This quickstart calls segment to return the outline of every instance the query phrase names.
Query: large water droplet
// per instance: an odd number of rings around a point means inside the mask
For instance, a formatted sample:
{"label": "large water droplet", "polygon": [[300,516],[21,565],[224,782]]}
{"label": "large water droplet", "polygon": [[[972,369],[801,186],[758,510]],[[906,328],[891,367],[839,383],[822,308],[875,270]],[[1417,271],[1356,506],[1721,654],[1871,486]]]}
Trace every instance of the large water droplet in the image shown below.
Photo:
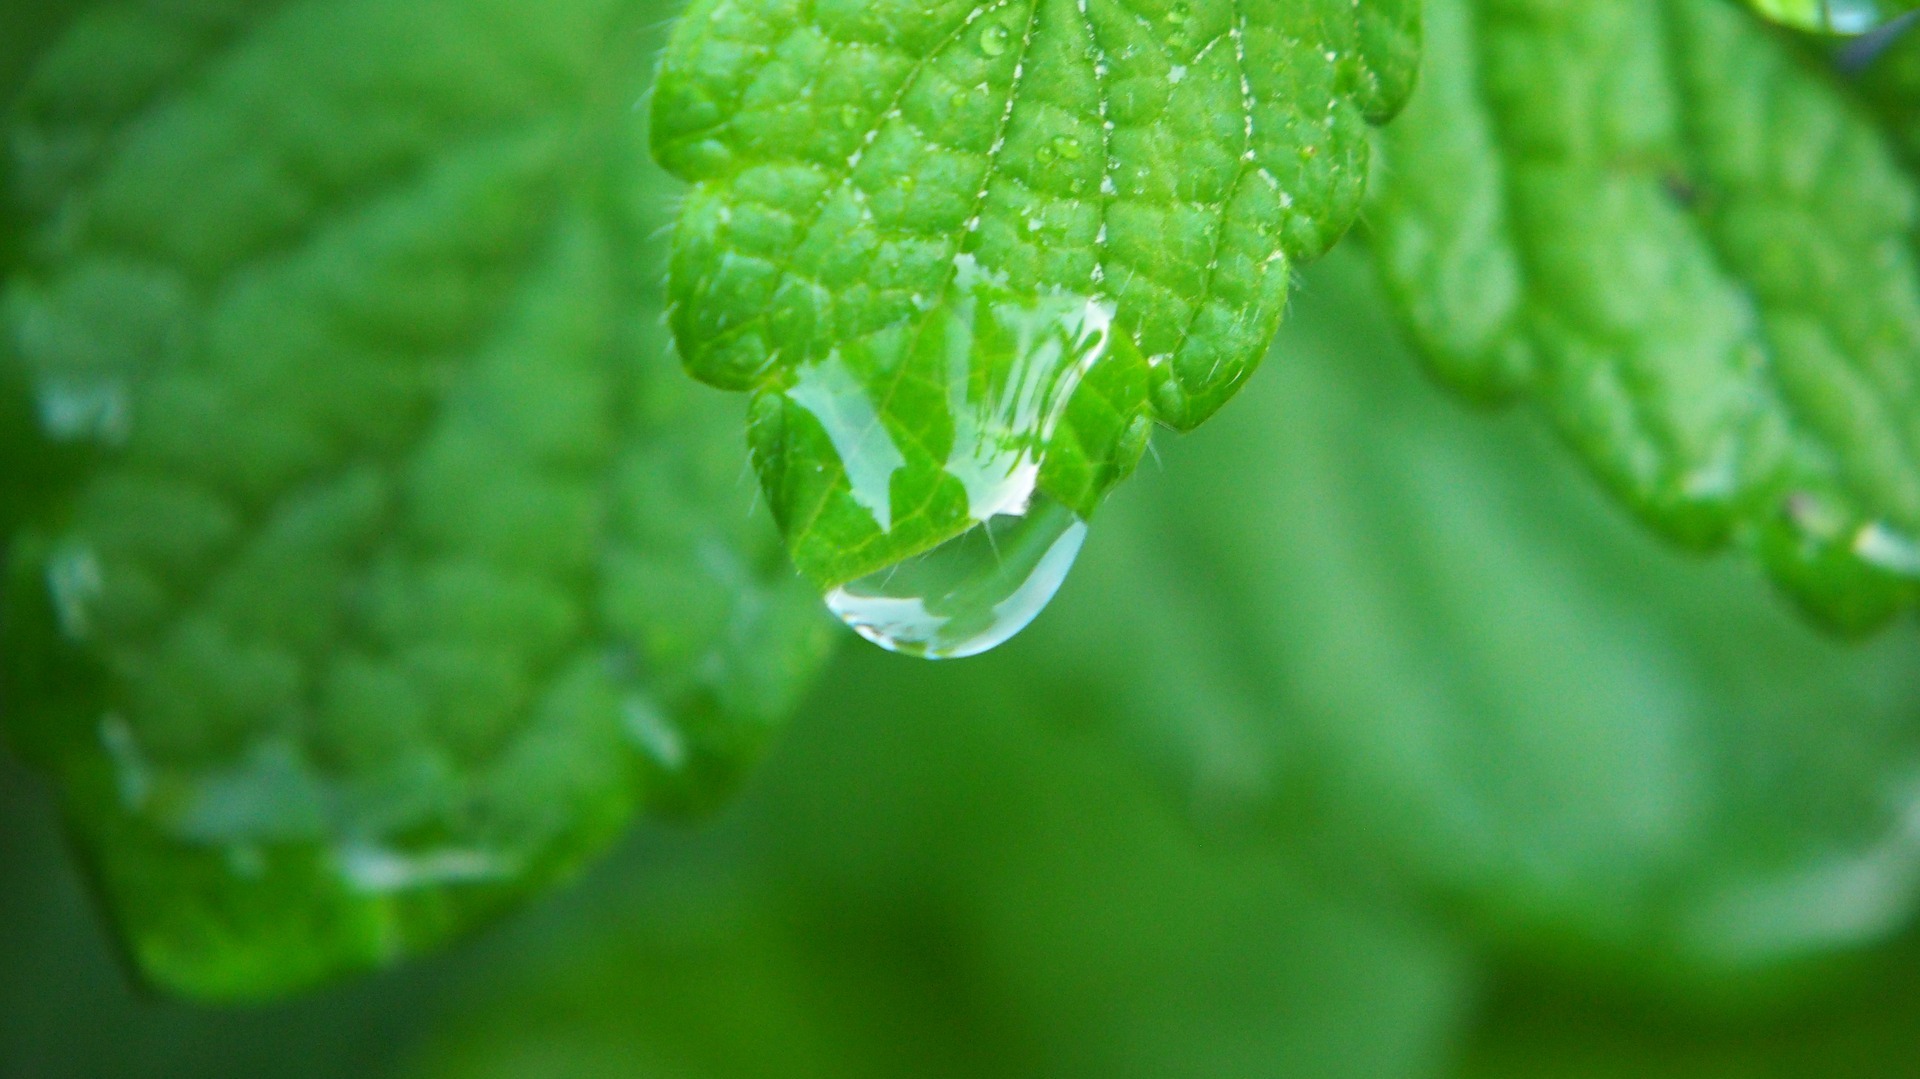
{"label": "large water droplet", "polygon": [[955,539],[889,568],[833,589],[826,598],[831,611],[868,640],[892,651],[930,659],[962,658],[988,651],[1023,630],[1049,604],[1077,558],[1088,526],[1066,506],[1037,493],[1023,512],[994,515]]}
{"label": "large water droplet", "polygon": [[[811,471],[792,469],[781,480],[810,493],[803,530],[788,539],[807,575],[832,583],[826,602],[841,619],[868,639],[897,652],[937,659],[974,655],[998,645],[1023,629],[1047,605],[1070,569],[1086,532],[1083,501],[1090,501],[1085,463],[1099,470],[1109,454],[1125,453],[1123,429],[1108,418],[1129,391],[1144,396],[1146,368],[1129,338],[1115,331],[1112,301],[1059,288],[1014,288],[1005,276],[964,253],[956,257],[945,296],[920,302],[912,333],[890,350],[859,341],[797,366],[780,393],[781,436],[795,439],[812,458]],[[1042,490],[1041,477],[1083,382],[1097,370],[1107,408],[1091,410],[1072,433],[1083,471],[1063,470],[1058,489]]]}

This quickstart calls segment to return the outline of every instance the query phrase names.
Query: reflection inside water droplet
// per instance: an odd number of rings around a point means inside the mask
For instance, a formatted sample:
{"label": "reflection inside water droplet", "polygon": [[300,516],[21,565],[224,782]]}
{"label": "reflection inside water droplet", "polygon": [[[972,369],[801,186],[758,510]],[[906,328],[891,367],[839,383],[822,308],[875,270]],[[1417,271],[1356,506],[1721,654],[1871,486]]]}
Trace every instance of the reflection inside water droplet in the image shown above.
{"label": "reflection inside water droplet", "polygon": [[1041,494],[1020,512],[996,515],[956,538],[894,566],[832,590],[827,597],[828,608],[865,638],[891,651],[931,659],[965,658],[990,650],[1020,632],[1047,606],[1071,569],[1085,538],[1087,525],[1068,508]]}
{"label": "reflection inside water droplet", "polygon": [[837,356],[829,356],[825,362],[804,368],[785,396],[815,417],[827,435],[845,471],[851,497],[870,512],[881,531],[892,529],[890,483],[892,475],[907,464],[880,417],[869,394]]}
{"label": "reflection inside water droplet", "polygon": [[[934,320],[935,355],[944,363],[949,415],[954,425],[953,443],[943,468],[965,487],[971,520],[982,523],[998,515],[1024,515],[1037,487],[1041,465],[1083,379],[1109,352],[1114,312],[1111,303],[1061,292],[1017,301],[995,294],[1002,286],[968,255],[956,260],[955,290],[964,298]],[[982,365],[982,357],[1002,358]]]}

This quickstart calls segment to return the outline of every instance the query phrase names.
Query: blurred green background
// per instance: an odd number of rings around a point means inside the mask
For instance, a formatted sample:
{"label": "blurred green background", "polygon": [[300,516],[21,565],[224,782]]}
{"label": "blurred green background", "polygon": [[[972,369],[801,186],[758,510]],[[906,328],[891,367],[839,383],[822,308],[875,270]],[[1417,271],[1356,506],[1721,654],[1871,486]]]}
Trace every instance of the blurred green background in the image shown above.
{"label": "blurred green background", "polygon": [[287,1005],[222,1012],[141,997],[118,969],[37,782],[7,766],[0,903],[0,1056],[6,1076],[369,1075],[426,1076],[1901,1076],[1920,1073],[1920,943],[1904,936],[1920,879],[1920,690],[1909,636],[1849,648],[1818,637],[1739,569],[1669,553],[1593,492],[1528,418],[1476,416],[1430,392],[1385,327],[1362,256],[1349,252],[1312,273],[1269,369],[1217,425],[1176,441],[1113,501],[1057,606],[1029,633],[985,659],[935,665],[844,648],[740,801],[703,824],[641,827],[584,880],[446,955]]}
{"label": "blurred green background", "polygon": [[[1036,626],[990,657],[938,665],[890,656],[847,638],[738,800],[698,821],[641,824],[580,878],[443,953],[280,1005],[215,1010],[135,990],[62,834],[49,783],[0,756],[0,1078],[383,1075],[411,1079],[718,1079],[894,1076],[1568,1079],[1920,1077],[1920,644],[1908,624],[1870,642],[1840,643],[1809,628],[1748,569],[1669,551],[1606,499],[1530,415],[1476,413],[1433,391],[1391,329],[1361,240],[1309,271],[1269,364],[1221,418],[1189,437],[1160,436],[1153,457],[1097,518],[1080,567]],[[60,22],[59,6],[19,5],[0,33],[0,97],[32,44]],[[678,377],[658,348],[644,378]],[[740,403],[714,396],[712,411],[732,425]]]}

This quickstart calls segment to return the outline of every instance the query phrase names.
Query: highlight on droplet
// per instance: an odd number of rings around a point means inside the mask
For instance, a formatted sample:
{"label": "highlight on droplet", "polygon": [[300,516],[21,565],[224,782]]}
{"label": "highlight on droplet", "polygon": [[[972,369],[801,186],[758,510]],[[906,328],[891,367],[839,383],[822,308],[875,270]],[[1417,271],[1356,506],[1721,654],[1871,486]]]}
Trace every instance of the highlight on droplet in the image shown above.
{"label": "highlight on droplet", "polygon": [[830,591],[825,599],[832,612],[866,639],[890,651],[928,659],[966,658],[991,650],[1025,629],[1052,600],[1078,557],[1088,525],[1070,509],[1040,493],[1021,512],[996,515],[927,552]]}

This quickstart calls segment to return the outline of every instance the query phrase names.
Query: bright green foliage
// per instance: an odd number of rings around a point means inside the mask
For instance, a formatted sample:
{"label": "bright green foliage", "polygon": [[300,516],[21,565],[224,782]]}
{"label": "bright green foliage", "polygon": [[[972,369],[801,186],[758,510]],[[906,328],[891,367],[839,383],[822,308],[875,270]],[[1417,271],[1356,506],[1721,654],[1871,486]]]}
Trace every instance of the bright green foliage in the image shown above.
{"label": "bright green foliage", "polygon": [[1309,279],[1278,353],[1286,358],[1204,433],[1167,448],[1165,474],[1140,477],[1108,509],[1052,615],[1021,642],[1037,676],[1090,693],[1176,772],[1207,820],[1260,819],[1352,877],[1379,873],[1440,898],[1504,949],[1523,947],[1533,963],[1607,969],[1717,997],[1771,991],[1801,963],[1867,947],[1900,930],[1920,905],[1920,854],[1913,818],[1920,764],[1920,640],[1901,632],[1862,645],[1835,641],[1804,622],[1734,562],[1703,564],[1648,535],[1581,479],[1527,414],[1491,421],[1457,411],[1413,377],[1413,359],[1386,336],[1359,262],[1337,254]]}
{"label": "bright green foliage", "polygon": [[832,585],[902,561],[1041,491],[1085,516],[1140,457],[1151,420],[1190,429],[1215,412],[1249,376],[1279,325],[1293,266],[1324,252],[1353,221],[1367,177],[1368,123],[1391,116],[1410,89],[1419,41],[1416,0],[925,0],[810,4],[792,0],[699,0],[682,19],[657,86],[654,151],[671,171],[695,184],[682,213],[672,272],[673,330],[691,373],[717,386],[755,392],[751,440],[763,484],[799,567],[819,585]]}
{"label": "bright green foliage", "polygon": [[1825,33],[1854,34],[1863,33],[1916,6],[1913,0],[1748,0],[1755,9],[1768,17],[1791,26]]}
{"label": "bright green foliage", "polygon": [[1362,908],[1320,884],[1273,842],[1211,845],[1183,825],[1153,783],[1096,731],[1061,732],[1057,721],[1086,698],[1020,675],[1014,645],[984,664],[926,665],[853,649],[831,680],[840,687],[803,718],[702,864],[655,851],[600,912],[573,919],[555,962],[487,981],[422,1073],[436,1079],[529,1076],[743,1079],[961,1079],[1402,1079],[1437,1075],[1450,1030],[1470,1002],[1472,962],[1409,910],[1389,903]]}
{"label": "bright green foliage", "polygon": [[824,646],[822,621],[738,486],[737,413],[673,373],[659,320],[658,267],[639,257],[668,197],[635,118],[660,9],[630,0],[325,0],[279,3],[112,3],[90,10],[38,67],[7,130],[25,258],[0,299],[4,370],[30,390],[37,435],[77,468],[13,548],[5,651],[15,744],[59,781],[73,826],[140,969],[162,987],[209,998],[256,998],[427,949],[571,870],[623,827],[636,807],[682,808],[705,801],[750,761]]}
{"label": "bright green foliage", "polygon": [[1721,0],[1434,0],[1424,94],[1385,138],[1389,180],[1374,212],[1381,264],[1404,319],[1440,377],[1480,398],[1533,395],[1604,482],[1665,534],[1699,548],[1734,542],[1755,552],[1778,582],[1830,622],[1853,630],[1874,626],[1920,595],[1920,278],[1914,244],[1920,190],[1889,139],[1813,54]]}

